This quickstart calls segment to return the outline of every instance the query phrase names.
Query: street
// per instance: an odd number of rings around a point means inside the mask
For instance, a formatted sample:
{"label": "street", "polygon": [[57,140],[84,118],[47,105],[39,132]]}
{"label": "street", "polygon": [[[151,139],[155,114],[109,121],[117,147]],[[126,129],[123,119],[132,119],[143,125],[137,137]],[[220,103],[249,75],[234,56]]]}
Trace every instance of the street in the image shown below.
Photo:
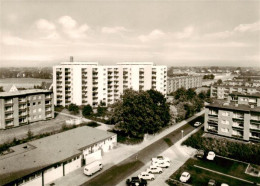
{"label": "street", "polygon": [[101,173],[95,177],[81,185],[94,185],[92,186],[101,185],[109,185],[107,186],[115,185],[128,178],[128,176],[138,170],[150,161],[152,157],[154,157],[161,153],[173,145],[179,140],[182,138],[182,132],[181,132],[183,129],[183,136],[185,136],[191,132],[195,129],[190,123],[193,123],[199,120],[203,120],[203,117],[198,117],[200,118],[197,118],[191,122],[190,121],[194,118],[190,118],[188,121],[189,123],[181,127],[153,143],[145,148],[134,154],[120,163],[111,167],[111,168]]}

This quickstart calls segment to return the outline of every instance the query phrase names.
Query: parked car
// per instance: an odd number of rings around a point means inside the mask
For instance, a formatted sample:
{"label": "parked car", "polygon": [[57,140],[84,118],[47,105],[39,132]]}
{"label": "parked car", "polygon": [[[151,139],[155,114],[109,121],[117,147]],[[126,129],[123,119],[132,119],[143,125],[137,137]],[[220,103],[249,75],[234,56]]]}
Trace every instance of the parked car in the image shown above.
{"label": "parked car", "polygon": [[203,150],[199,150],[197,151],[195,156],[198,158],[203,158],[205,153],[204,152]]}
{"label": "parked car", "polygon": [[102,170],[103,167],[101,162],[97,161],[94,162],[90,164],[85,166],[84,169],[84,174],[90,176],[91,176],[95,173],[101,170]]}
{"label": "parked car", "polygon": [[224,183],[222,183],[221,186],[230,186],[228,184]]}
{"label": "parked car", "polygon": [[138,177],[132,177],[131,179],[127,179],[126,182],[127,185],[130,186],[147,186],[147,181],[143,179],[141,179]]}
{"label": "parked car", "polygon": [[208,160],[214,160],[215,156],[216,156],[214,152],[213,151],[209,151],[207,157]]}
{"label": "parked car", "polygon": [[155,174],[155,173],[159,174],[157,173],[161,174],[163,172],[162,168],[155,166],[150,166],[146,171],[146,172]]}
{"label": "parked car", "polygon": [[198,127],[203,123],[200,122],[195,122],[194,127]]}
{"label": "parked car", "polygon": [[138,176],[140,179],[149,180],[154,180],[154,174],[152,174],[147,172],[143,172],[138,175]]}
{"label": "parked car", "polygon": [[159,161],[165,161],[169,163],[170,163],[170,159],[168,157],[160,156],[155,157],[157,158],[152,158],[152,161],[156,162]]}
{"label": "parked car", "polygon": [[155,166],[163,168],[167,168],[171,165],[169,164],[171,163],[164,161],[160,162],[152,162],[152,165]]}
{"label": "parked car", "polygon": [[210,179],[208,183],[208,186],[216,186],[216,181],[212,179]]}
{"label": "parked car", "polygon": [[185,183],[190,179],[191,175],[187,172],[183,172],[181,175],[180,180],[181,182]]}

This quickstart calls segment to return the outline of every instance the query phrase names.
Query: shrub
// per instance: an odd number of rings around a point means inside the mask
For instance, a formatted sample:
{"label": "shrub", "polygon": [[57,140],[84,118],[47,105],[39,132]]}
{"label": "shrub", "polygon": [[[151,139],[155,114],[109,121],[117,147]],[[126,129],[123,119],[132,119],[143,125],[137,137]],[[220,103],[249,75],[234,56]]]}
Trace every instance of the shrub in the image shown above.
{"label": "shrub", "polygon": [[73,114],[78,114],[79,112],[79,107],[78,106],[74,104],[71,104],[68,106],[68,110]]}
{"label": "shrub", "polygon": [[89,104],[85,106],[84,106],[82,110],[82,114],[84,117],[91,116],[89,115],[93,114],[93,110],[91,106]]}
{"label": "shrub", "polygon": [[223,138],[212,138],[202,137],[203,131],[204,130],[201,130],[196,133],[192,135],[186,140],[181,144],[184,145],[190,146],[197,149],[202,149],[206,151],[213,151],[217,154],[223,156],[236,159],[250,163],[259,164],[260,164],[260,146],[259,144],[245,143],[237,141],[231,141],[227,139]]}
{"label": "shrub", "polygon": [[89,123],[88,121],[87,126],[92,127],[96,127],[101,125],[96,122],[92,121],[90,122]]}

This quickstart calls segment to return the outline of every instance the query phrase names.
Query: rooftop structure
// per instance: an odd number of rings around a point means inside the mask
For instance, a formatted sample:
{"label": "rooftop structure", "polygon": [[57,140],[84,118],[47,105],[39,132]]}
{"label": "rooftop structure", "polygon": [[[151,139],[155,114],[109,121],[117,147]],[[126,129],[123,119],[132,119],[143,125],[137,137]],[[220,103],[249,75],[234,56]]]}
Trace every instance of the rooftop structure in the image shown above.
{"label": "rooftop structure", "polygon": [[[45,174],[50,174],[49,171],[55,168],[62,166],[64,170],[61,170],[61,176],[67,174],[74,166],[73,170],[75,169],[75,165],[71,167],[66,169],[66,167],[73,161],[79,161],[77,168],[82,166],[80,160],[87,157],[82,157],[84,150],[91,147],[93,152],[94,152],[93,148],[99,143],[105,146],[105,142],[112,137],[116,137],[116,135],[112,133],[104,131],[89,127],[80,127],[71,130],[33,141],[10,148],[12,152],[8,154],[0,156],[0,185],[4,185],[10,183],[24,183],[30,181],[37,181],[43,185],[48,183],[50,180],[47,179],[48,176],[42,176]],[[45,178],[42,180],[37,178],[41,176]],[[51,176],[55,178],[55,175]]]}

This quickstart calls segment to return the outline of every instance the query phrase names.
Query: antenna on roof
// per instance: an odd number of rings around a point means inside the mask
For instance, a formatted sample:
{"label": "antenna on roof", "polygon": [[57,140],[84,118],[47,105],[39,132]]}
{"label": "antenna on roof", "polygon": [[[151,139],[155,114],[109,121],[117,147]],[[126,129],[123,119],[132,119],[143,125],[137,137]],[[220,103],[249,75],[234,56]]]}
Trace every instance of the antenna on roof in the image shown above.
{"label": "antenna on roof", "polygon": [[73,56],[70,56],[70,62],[71,62],[75,61],[73,60]]}

